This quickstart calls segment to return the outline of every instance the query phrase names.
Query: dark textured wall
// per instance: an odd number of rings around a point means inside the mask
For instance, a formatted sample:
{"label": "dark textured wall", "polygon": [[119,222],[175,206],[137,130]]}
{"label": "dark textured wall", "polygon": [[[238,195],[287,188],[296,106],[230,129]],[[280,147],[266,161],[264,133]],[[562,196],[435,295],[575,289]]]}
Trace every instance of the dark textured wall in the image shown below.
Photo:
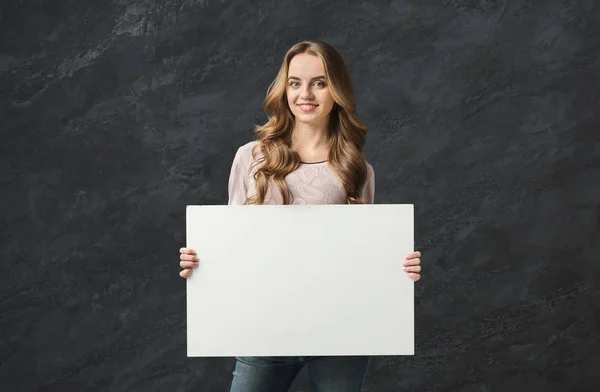
{"label": "dark textured wall", "polygon": [[[185,281],[178,276],[178,248],[185,244],[185,204],[226,204],[226,184],[235,149],[252,138],[252,125],[265,121],[261,102],[287,48],[303,38],[325,39],[340,48],[355,80],[359,114],[370,127],[365,154],[376,170],[376,203],[415,203],[417,248],[423,252],[423,278],[416,286],[416,356],[376,358],[370,370],[365,391],[580,392],[600,390],[600,296],[597,284],[600,270],[600,138],[599,133],[600,3],[596,1],[422,0],[401,1],[219,1],[179,0],[50,1],[4,1],[0,6],[0,167],[1,185],[0,388],[4,391],[226,391],[234,359],[186,358]],[[292,390],[308,390],[304,373]]]}

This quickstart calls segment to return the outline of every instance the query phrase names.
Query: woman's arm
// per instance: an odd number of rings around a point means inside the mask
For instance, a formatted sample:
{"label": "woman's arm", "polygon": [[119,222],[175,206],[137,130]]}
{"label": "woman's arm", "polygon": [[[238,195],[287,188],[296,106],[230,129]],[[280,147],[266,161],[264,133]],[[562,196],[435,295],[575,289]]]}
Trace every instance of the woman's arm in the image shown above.
{"label": "woman's arm", "polygon": [[369,204],[374,204],[375,182],[375,177],[374,170],[371,165],[367,163],[367,179],[361,193],[362,198],[366,199]]}
{"label": "woman's arm", "polygon": [[229,196],[228,205],[243,205],[247,197],[247,190],[248,168],[243,162],[243,153],[241,148],[236,152],[231,169],[228,185],[228,192]]}

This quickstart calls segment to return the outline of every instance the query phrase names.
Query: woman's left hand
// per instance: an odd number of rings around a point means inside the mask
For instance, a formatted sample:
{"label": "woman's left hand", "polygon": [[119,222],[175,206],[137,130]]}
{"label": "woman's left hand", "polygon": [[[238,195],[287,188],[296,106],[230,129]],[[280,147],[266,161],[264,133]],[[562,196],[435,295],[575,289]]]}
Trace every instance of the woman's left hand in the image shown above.
{"label": "woman's left hand", "polygon": [[420,274],[421,270],[420,262],[421,253],[417,251],[418,252],[413,252],[409,254],[406,258],[405,262],[403,264],[404,270],[411,279],[416,282],[421,278]]}

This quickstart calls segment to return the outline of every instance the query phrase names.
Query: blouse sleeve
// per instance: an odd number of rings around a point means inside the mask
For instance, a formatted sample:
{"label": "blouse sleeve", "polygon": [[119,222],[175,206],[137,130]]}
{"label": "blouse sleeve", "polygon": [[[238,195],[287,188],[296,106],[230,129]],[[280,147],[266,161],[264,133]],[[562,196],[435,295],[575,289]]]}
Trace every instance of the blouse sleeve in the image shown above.
{"label": "blouse sleeve", "polygon": [[370,204],[374,204],[375,182],[375,176],[374,171],[371,165],[367,164],[367,169],[368,173],[367,175],[367,179],[364,186],[362,190],[361,196]]}
{"label": "blouse sleeve", "polygon": [[231,169],[228,185],[228,192],[229,196],[228,205],[243,205],[247,197],[247,167],[243,164],[241,147],[236,153]]}

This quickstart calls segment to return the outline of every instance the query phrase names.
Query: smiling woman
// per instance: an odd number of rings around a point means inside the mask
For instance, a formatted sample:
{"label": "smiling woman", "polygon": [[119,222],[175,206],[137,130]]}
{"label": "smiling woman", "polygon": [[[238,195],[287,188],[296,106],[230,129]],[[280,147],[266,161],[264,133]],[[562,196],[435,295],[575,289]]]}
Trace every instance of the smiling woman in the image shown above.
{"label": "smiling woman", "polygon": [[[367,127],[359,120],[355,109],[353,85],[342,57],[332,46],[320,41],[306,41],[294,45],[286,54],[278,74],[268,89],[264,104],[265,111],[269,116],[267,123],[254,129],[258,139],[240,147],[235,155],[229,179],[229,205],[257,204],[374,204],[375,178],[373,168],[362,155]],[[284,392],[288,389],[303,366],[307,366],[310,380],[315,390],[326,392],[357,392],[362,389],[369,361],[369,357],[238,357],[230,392]],[[182,247],[180,254],[181,276],[187,278],[199,264],[196,251]],[[403,260],[406,274],[415,281],[420,279],[420,252],[413,252]]]}
{"label": "smiling woman", "polygon": [[[325,119],[332,110],[335,103],[326,83],[326,77],[321,73],[324,73],[324,67],[322,62],[318,57],[304,53],[296,56],[291,60],[288,80],[287,99],[290,104],[290,108],[297,121],[309,123]],[[315,77],[310,77],[315,74],[320,75]]]}
{"label": "smiling woman", "polygon": [[334,47],[321,41],[305,41],[294,45],[286,54],[277,76],[268,89],[264,104],[269,120],[266,124],[256,127],[257,142],[253,149],[253,155],[259,167],[254,175],[256,191],[246,199],[245,204],[264,204],[270,179],[279,190],[284,204],[293,204],[293,198],[285,178],[299,168],[302,162],[328,162],[328,168],[339,181],[345,194],[343,203],[360,204],[373,202],[362,197],[361,193],[371,176],[372,168],[363,158],[362,153],[368,128],[358,117],[355,109],[353,84],[342,56]]}

